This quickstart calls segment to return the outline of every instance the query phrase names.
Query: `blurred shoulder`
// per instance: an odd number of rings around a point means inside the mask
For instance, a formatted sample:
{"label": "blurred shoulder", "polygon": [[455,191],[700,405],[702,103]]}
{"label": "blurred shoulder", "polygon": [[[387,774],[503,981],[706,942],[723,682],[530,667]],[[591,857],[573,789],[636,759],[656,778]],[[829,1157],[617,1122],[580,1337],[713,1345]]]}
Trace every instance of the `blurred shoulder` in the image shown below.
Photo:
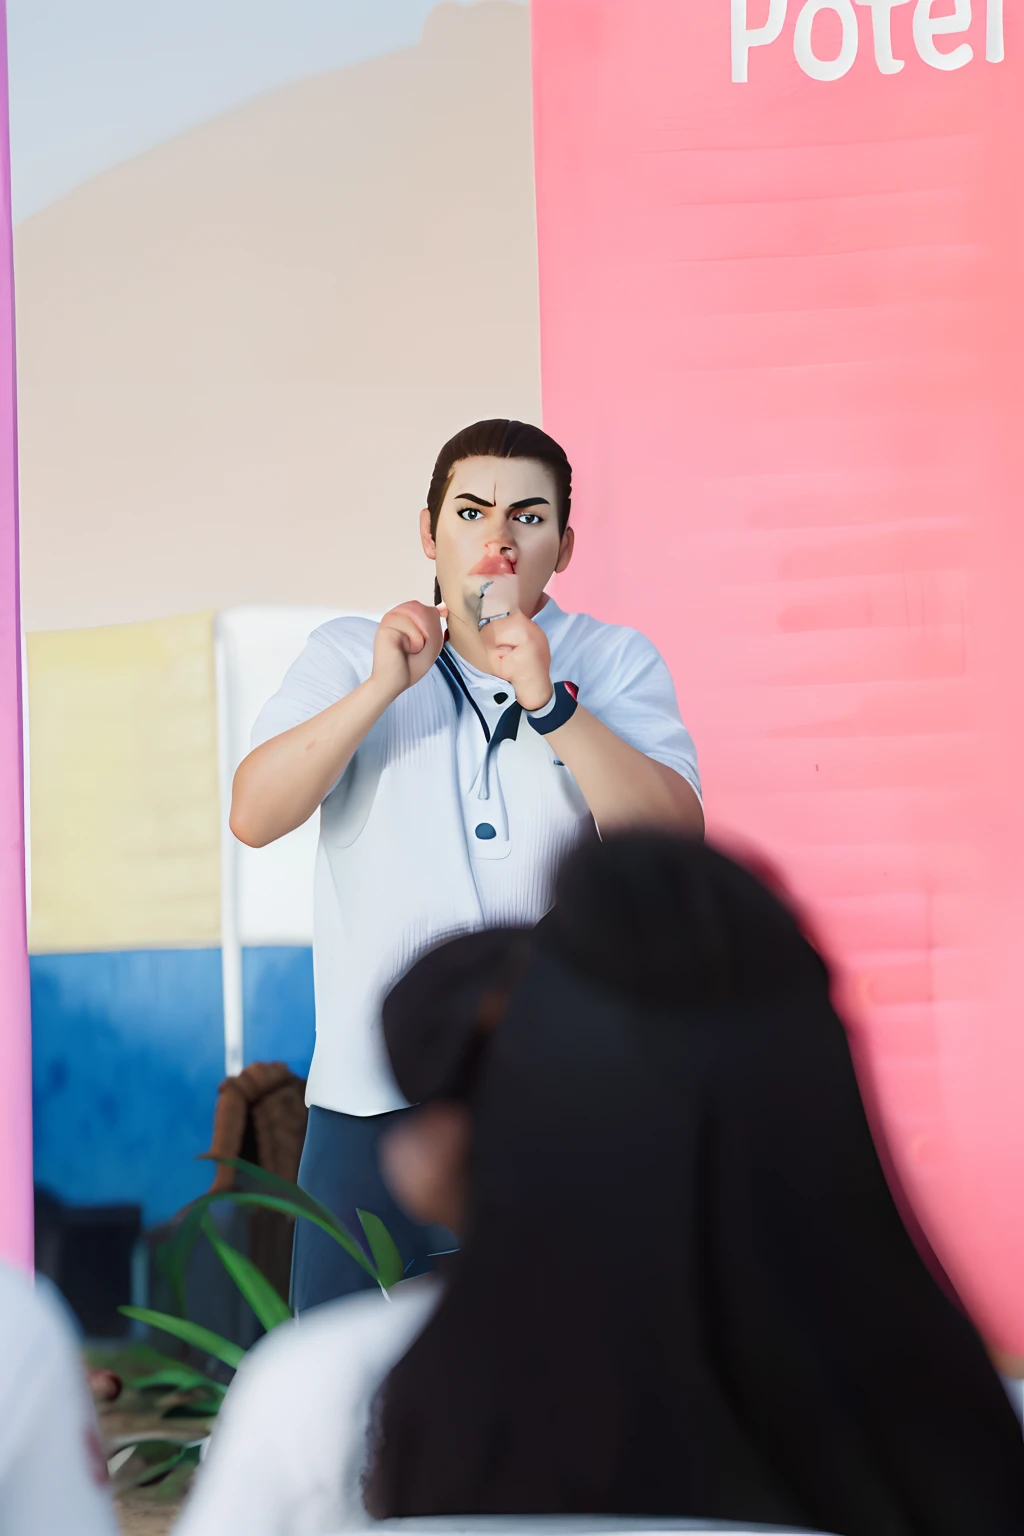
{"label": "blurred shoulder", "polygon": [[73,1350],[76,1335],[65,1305],[57,1292],[42,1278],[35,1280],[11,1266],[0,1264],[0,1340],[4,1341],[0,1352],[9,1364],[14,1355],[25,1355],[32,1351],[62,1349]]}
{"label": "blurred shoulder", "polygon": [[274,1329],[249,1351],[238,1373],[251,1385],[284,1387],[293,1383],[306,1391],[312,1379],[332,1378],[339,1383],[386,1371],[404,1353],[437,1304],[440,1289],[430,1276],[400,1284],[386,1297],[381,1291],[367,1292],[317,1307],[296,1321]]}

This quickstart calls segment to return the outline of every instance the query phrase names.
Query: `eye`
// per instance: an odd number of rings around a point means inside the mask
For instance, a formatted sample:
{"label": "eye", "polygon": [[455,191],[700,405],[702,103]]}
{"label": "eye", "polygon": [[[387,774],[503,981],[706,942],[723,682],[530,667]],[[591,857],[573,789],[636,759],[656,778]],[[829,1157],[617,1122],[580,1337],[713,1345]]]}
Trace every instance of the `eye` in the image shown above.
{"label": "eye", "polygon": [[540,515],[532,512],[521,512],[515,516],[514,520],[524,525],[531,525],[541,523],[543,520]]}
{"label": "eye", "polygon": [[456,508],[458,516],[462,519],[468,521],[478,521],[483,515],[482,509],[474,507]]}

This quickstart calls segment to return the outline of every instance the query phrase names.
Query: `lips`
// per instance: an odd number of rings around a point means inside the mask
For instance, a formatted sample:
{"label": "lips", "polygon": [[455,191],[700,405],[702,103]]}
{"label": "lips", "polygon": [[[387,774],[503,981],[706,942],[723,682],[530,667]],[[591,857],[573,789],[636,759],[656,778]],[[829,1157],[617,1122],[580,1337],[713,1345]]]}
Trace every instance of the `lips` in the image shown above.
{"label": "lips", "polygon": [[485,556],[470,573],[471,575],[484,576],[515,575],[515,565],[505,556]]}

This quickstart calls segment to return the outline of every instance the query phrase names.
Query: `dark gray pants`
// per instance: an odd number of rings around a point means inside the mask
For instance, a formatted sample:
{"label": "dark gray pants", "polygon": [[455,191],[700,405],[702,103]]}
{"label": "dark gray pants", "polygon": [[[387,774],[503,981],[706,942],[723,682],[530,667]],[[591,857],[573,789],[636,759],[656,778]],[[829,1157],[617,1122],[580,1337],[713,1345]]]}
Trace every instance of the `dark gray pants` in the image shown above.
{"label": "dark gray pants", "polygon": [[[428,1272],[432,1256],[456,1246],[449,1233],[418,1225],[402,1212],[384,1184],[378,1169],[377,1148],[380,1137],[407,1109],[370,1117],[358,1117],[311,1106],[298,1179],[299,1186],[327,1206],[366,1249],[357,1209],[363,1209],[379,1217],[392,1236],[406,1264],[407,1277]],[[296,1220],[291,1277],[291,1306],[299,1314],[327,1301],[373,1287],[375,1282],[327,1233],[307,1220]]]}

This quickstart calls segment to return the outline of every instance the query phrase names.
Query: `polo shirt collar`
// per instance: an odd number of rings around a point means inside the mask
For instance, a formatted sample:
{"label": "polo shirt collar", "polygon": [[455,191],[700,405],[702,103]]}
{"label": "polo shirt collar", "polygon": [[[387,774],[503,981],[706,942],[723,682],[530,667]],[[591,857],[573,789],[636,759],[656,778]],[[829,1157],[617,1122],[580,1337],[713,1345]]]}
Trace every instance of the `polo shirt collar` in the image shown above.
{"label": "polo shirt collar", "polygon": [[534,617],[534,621],[550,636],[552,626],[565,615],[553,598],[549,595],[546,602]]}
{"label": "polo shirt collar", "polygon": [[447,640],[445,648],[467,684],[471,687],[475,687],[491,693],[495,690],[510,686],[501,679],[494,675],[485,673],[471,664],[454,649]]}

